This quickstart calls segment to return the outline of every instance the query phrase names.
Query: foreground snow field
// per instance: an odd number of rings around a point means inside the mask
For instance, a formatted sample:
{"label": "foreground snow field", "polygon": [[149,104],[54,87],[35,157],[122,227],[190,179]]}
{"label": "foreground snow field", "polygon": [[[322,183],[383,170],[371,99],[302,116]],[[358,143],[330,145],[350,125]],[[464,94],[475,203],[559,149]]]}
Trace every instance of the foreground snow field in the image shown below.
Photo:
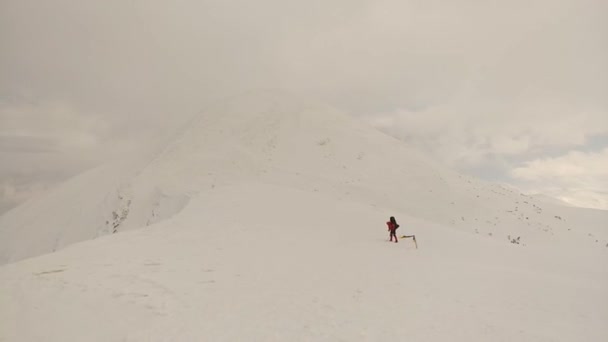
{"label": "foreground snow field", "polygon": [[179,217],[156,226],[73,245],[57,253],[5,266],[0,270],[0,339],[7,341],[270,341],[351,341],[355,340],[470,341],[603,341],[607,336],[605,324],[608,313],[606,302],[607,275],[603,253],[564,246],[531,248],[500,242],[401,215],[401,233],[415,233],[421,246],[417,251],[410,240],[402,239],[398,244],[387,242],[382,220],[393,213],[357,203],[335,200],[320,195],[272,186],[238,185],[218,189],[215,195],[197,197]]}
{"label": "foreground snow field", "polygon": [[[508,188],[471,179],[445,169],[401,143],[332,110],[270,95],[237,98],[210,110],[158,152],[126,164],[110,164],[77,177],[44,198],[34,200],[0,218],[0,280],[0,341],[608,341],[608,212],[563,207],[527,196]],[[418,250],[409,238],[390,244],[384,222],[393,214],[401,225],[397,235],[416,234]]]}

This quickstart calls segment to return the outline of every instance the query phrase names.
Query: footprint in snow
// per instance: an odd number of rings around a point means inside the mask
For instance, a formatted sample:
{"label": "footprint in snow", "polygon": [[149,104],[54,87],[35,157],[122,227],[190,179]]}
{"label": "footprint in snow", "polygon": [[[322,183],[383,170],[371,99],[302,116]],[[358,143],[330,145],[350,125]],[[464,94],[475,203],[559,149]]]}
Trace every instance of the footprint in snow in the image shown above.
{"label": "footprint in snow", "polygon": [[43,275],[56,273],[60,273],[65,271],[65,269],[57,269],[55,270],[44,271],[42,272],[34,273],[34,275],[38,276]]}

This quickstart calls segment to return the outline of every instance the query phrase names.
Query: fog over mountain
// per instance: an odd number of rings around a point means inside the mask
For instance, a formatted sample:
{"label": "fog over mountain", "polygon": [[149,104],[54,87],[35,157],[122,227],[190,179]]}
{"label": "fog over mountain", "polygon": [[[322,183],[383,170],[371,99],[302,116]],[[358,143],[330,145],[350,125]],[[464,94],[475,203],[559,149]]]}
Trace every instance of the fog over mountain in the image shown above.
{"label": "fog over mountain", "polygon": [[578,206],[608,209],[606,173],[608,137],[608,69],[607,25],[602,14],[608,12],[606,1],[584,0],[485,2],[464,0],[447,3],[423,1],[288,1],[266,0],[250,3],[242,1],[94,1],[60,0],[49,2],[31,0],[5,0],[0,3],[0,157],[0,212],[40,195],[69,178],[116,157],[132,154],[222,99],[253,90],[279,89],[311,98],[361,118],[380,129],[415,146],[431,158],[468,175],[517,187],[527,193],[540,193]]}

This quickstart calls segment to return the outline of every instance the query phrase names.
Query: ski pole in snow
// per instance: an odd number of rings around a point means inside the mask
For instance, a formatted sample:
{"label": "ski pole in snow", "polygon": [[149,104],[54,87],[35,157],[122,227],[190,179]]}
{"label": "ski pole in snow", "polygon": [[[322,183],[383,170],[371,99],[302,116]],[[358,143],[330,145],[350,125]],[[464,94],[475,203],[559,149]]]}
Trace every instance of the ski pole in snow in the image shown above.
{"label": "ski pole in snow", "polygon": [[415,245],[416,249],[418,248],[416,239],[415,235],[409,235],[411,236],[406,235],[402,235],[404,236],[401,236],[401,238],[412,238]]}

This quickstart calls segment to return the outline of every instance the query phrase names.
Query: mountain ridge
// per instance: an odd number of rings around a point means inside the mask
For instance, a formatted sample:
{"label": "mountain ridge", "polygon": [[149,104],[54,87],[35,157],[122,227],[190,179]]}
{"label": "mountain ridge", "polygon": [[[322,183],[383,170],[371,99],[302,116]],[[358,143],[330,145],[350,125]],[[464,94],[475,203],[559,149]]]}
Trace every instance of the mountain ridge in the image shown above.
{"label": "mountain ridge", "polygon": [[[169,143],[157,143],[153,149],[160,152],[143,154],[143,158],[102,166],[75,178],[46,197],[35,200],[0,217],[0,264],[54,251],[72,243],[122,231],[145,227],[166,220],[179,213],[193,197],[224,185],[252,182],[270,183],[315,192],[327,193],[334,197],[387,208],[466,231],[504,240],[524,236],[523,243],[553,241],[556,231],[564,232],[572,228],[566,218],[562,219],[559,206],[541,202],[510,189],[464,176],[446,169],[404,143],[328,106],[308,102],[282,93],[263,92],[238,96],[211,106],[174,134]],[[38,213],[34,218],[30,217],[32,211]]]}

